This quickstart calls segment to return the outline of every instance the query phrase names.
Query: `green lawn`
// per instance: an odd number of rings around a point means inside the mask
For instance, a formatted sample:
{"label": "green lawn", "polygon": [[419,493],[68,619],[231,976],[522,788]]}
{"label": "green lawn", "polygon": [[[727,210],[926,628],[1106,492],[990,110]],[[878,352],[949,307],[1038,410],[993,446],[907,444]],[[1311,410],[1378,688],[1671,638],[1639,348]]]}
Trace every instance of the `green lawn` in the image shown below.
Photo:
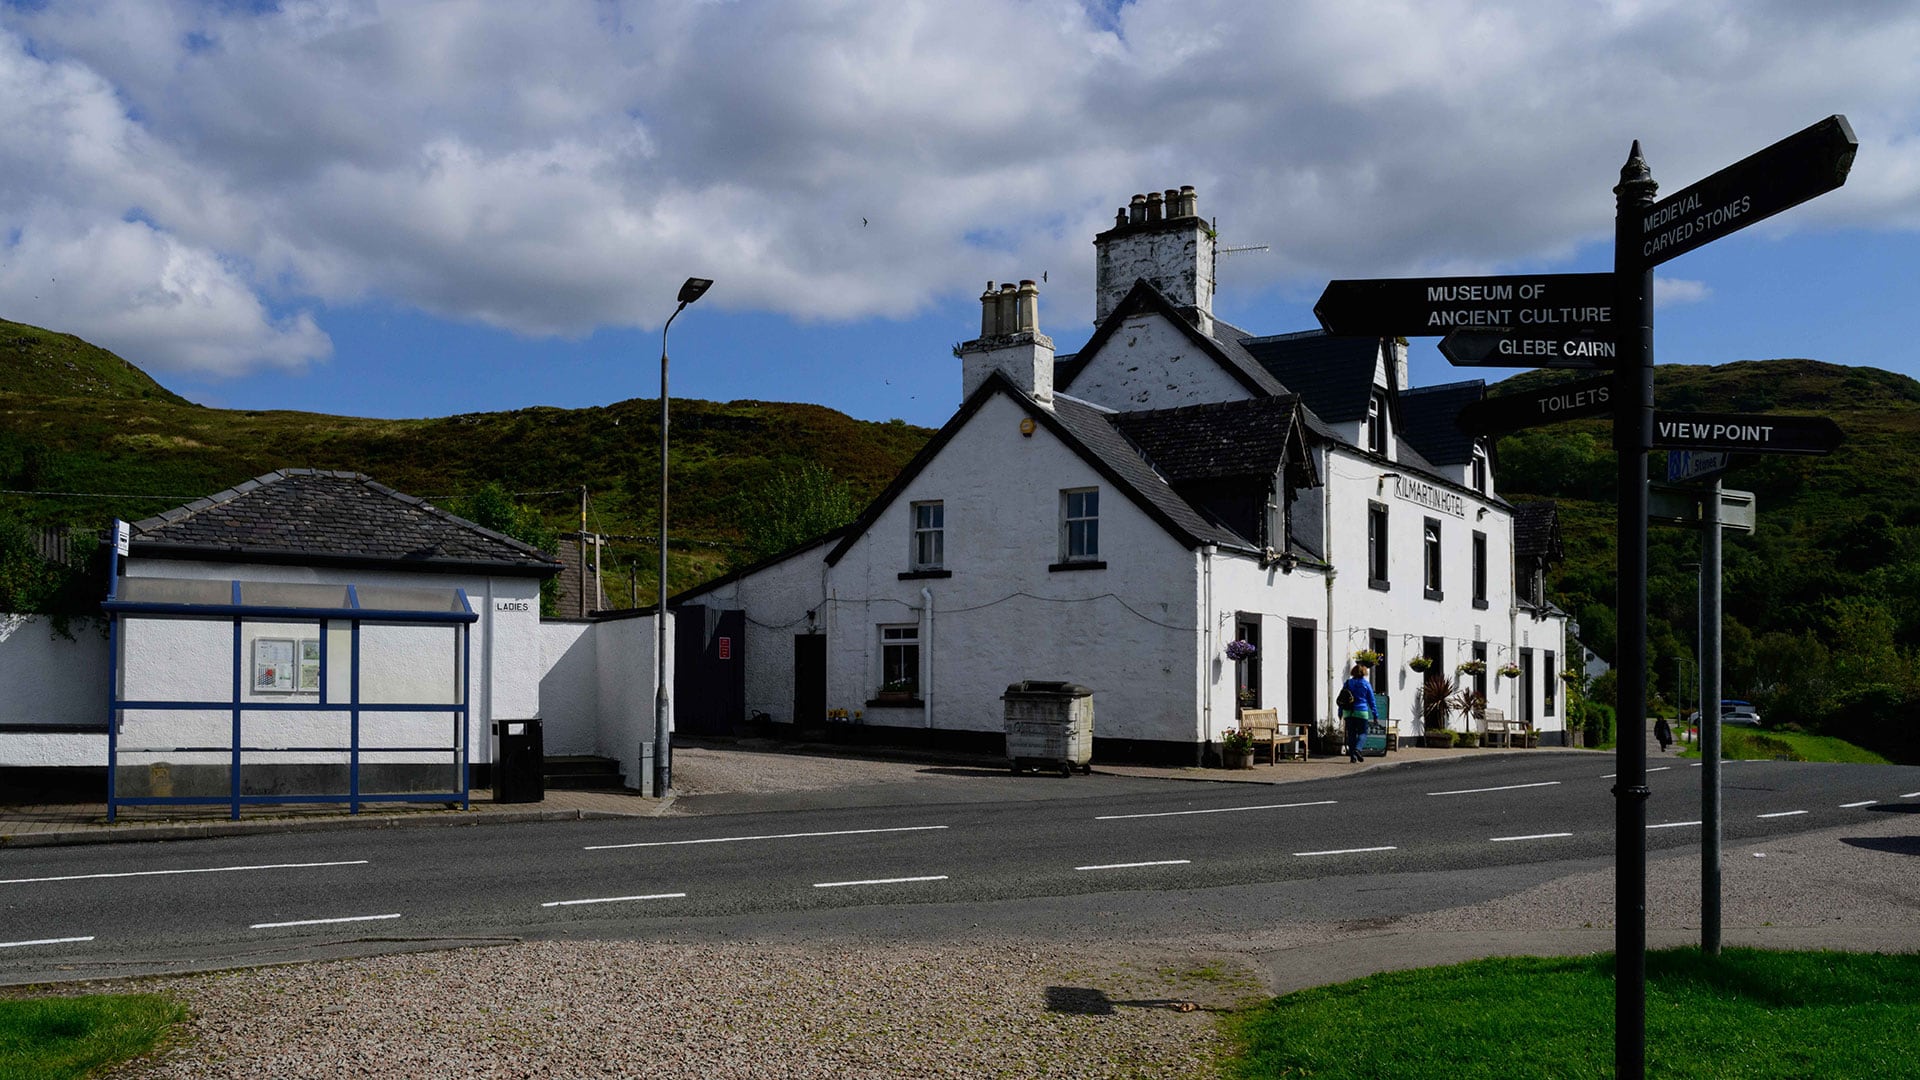
{"label": "green lawn", "polygon": [[[1750,760],[1770,760],[1782,757],[1797,761],[1875,764],[1890,764],[1889,760],[1871,751],[1837,738],[1792,732],[1738,727],[1724,727],[1721,738],[1723,759]],[[1685,743],[1679,752],[1684,756],[1699,757],[1698,746]]]}
{"label": "green lawn", "polygon": [[[1378,976],[1290,994],[1228,1019],[1227,1030],[1241,1047],[1223,1073],[1237,1080],[1275,1078],[1445,1080],[1460,1078],[1601,1078],[1613,1076],[1613,959],[1607,955],[1576,958],[1503,958]],[[1711,960],[1692,948],[1648,953],[1647,1074],[1664,1078],[1811,1080],[1913,1076],[1920,1060],[1920,955],[1770,952],[1734,948]]]}
{"label": "green lawn", "polygon": [[0,1080],[77,1080],[152,1050],[175,1024],[187,1018],[185,1007],[159,995],[140,994],[0,1000]]}

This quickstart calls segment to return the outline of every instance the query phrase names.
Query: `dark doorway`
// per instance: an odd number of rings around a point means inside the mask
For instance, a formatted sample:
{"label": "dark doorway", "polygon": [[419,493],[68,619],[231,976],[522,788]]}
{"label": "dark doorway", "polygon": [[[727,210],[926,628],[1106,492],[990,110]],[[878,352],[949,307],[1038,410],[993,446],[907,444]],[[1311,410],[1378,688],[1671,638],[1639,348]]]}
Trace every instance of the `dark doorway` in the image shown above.
{"label": "dark doorway", "polygon": [[1536,723],[1534,688],[1534,649],[1523,649],[1520,653],[1520,718],[1530,725]]}
{"label": "dark doorway", "polygon": [[794,689],[793,720],[796,726],[803,729],[824,728],[826,707],[826,636],[822,634],[802,634],[794,637]]}
{"label": "dark doorway", "polygon": [[1306,620],[1289,620],[1288,633],[1287,722],[1316,724],[1321,695],[1317,673],[1317,636],[1315,624]]}
{"label": "dark doorway", "polygon": [[1238,706],[1242,709],[1255,709],[1264,707],[1261,691],[1264,656],[1260,651],[1260,623],[1257,616],[1244,617],[1236,622],[1236,638],[1247,642],[1256,648],[1252,656],[1235,661]]}
{"label": "dark doorway", "polygon": [[690,735],[731,733],[744,726],[744,611],[714,609],[699,604],[675,608],[674,722],[676,731]]}

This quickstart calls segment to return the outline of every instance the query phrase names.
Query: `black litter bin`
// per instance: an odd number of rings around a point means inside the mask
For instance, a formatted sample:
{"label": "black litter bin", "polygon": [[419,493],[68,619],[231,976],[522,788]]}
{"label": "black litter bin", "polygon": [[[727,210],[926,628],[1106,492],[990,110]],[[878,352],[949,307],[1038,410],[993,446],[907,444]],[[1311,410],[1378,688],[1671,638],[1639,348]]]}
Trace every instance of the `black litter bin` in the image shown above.
{"label": "black litter bin", "polygon": [[544,755],[542,721],[538,718],[495,721],[492,729],[498,738],[499,752],[493,767],[492,780],[493,801],[497,803],[541,802],[544,798]]}

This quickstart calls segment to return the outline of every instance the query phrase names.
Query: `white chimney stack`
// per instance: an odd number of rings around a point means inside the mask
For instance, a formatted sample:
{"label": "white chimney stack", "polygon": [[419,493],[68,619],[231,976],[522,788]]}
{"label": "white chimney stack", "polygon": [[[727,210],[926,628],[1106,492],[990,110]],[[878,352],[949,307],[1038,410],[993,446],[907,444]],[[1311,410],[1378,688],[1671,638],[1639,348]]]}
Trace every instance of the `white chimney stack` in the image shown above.
{"label": "white chimney stack", "polygon": [[962,362],[962,400],[970,397],[997,370],[1016,386],[1043,405],[1052,406],[1054,355],[1052,340],[1038,330],[1038,288],[1031,279],[1000,284],[997,288],[991,281],[982,296],[981,338],[959,345],[956,352]]}
{"label": "white chimney stack", "polygon": [[1137,280],[1145,279],[1204,331],[1211,334],[1215,239],[1206,222],[1198,215],[1196,190],[1189,185],[1149,194],[1137,194],[1117,214],[1113,228],[1096,236],[1096,324],[1105,320],[1131,290]]}

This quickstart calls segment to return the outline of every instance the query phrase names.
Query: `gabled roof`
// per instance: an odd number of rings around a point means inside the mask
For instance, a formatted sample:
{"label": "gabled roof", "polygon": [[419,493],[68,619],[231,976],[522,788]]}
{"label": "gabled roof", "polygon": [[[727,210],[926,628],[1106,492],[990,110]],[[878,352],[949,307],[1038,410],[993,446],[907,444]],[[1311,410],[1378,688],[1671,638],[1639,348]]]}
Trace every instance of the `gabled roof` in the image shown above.
{"label": "gabled roof", "polygon": [[1112,421],[1116,414],[1056,392],[1052,409],[1044,407],[1002,375],[994,371],[858,518],[825,559],[829,565],[836,564],[994,395],[1003,394],[1094,469],[1118,491],[1182,544],[1192,549],[1210,543],[1239,550],[1252,550],[1247,542],[1232,531],[1212,523],[1187,503],[1120,433]]}
{"label": "gabled roof", "polygon": [[547,577],[561,570],[559,563],[536,548],[468,521],[353,472],[288,469],[264,474],[230,489],[133,524],[129,553],[142,556],[288,564],[345,565],[444,572],[479,571]]}
{"label": "gabled roof", "polygon": [[1379,338],[1333,337],[1318,330],[1246,339],[1239,343],[1263,371],[1291,392],[1299,395],[1309,409],[1325,422],[1341,423],[1364,419],[1374,384],[1373,379],[1381,349]]}
{"label": "gabled roof", "polygon": [[1483,379],[1459,382],[1399,391],[1403,407],[1399,429],[1400,437],[1412,443],[1428,461],[1441,465],[1456,465],[1471,461],[1478,438],[1460,430],[1456,422],[1461,409],[1471,402],[1480,400],[1486,392]]}
{"label": "gabled roof", "polygon": [[1174,484],[1225,477],[1271,475],[1284,463],[1305,457],[1300,428],[1298,397],[1287,396],[1113,414],[1111,422],[1167,480]]}
{"label": "gabled roof", "polygon": [[1128,318],[1145,313],[1159,314],[1179,330],[1199,349],[1214,360],[1253,395],[1262,397],[1286,394],[1287,388],[1260,366],[1240,343],[1238,329],[1216,321],[1214,337],[1205,334],[1187,318],[1156,288],[1144,279],[1138,279],[1127,295],[1118,303],[1079,352],[1055,362],[1055,390],[1065,390]]}

